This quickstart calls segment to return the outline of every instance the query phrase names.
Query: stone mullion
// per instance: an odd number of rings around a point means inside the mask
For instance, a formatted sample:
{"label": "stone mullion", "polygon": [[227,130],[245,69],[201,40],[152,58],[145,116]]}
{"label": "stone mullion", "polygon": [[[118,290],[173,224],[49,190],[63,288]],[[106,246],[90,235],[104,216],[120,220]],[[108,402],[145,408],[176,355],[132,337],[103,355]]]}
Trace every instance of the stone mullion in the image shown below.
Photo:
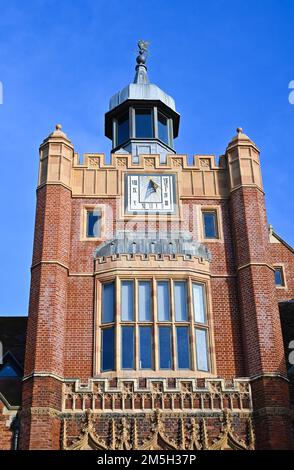
{"label": "stone mullion", "polygon": [[176,371],[177,367],[177,363],[176,344],[176,332],[175,319],[174,298],[174,284],[173,279],[170,278],[169,289],[170,287],[170,298],[171,316],[172,326],[171,324],[172,340],[172,365],[171,369]]}
{"label": "stone mullion", "polygon": [[190,347],[191,363],[191,368],[193,371],[197,370],[196,355],[196,349],[195,332],[194,311],[193,294],[191,277],[189,277],[188,280],[188,312],[190,325],[191,325],[189,329]]}
{"label": "stone mullion", "polygon": [[102,331],[101,324],[102,326],[102,287],[101,282],[95,281],[95,287],[96,291],[95,300],[96,301],[94,319],[94,324],[95,354],[94,371],[94,375],[97,375],[102,368],[101,359],[102,343],[101,339]]}
{"label": "stone mullion", "polygon": [[154,326],[153,335],[154,356],[153,357],[154,365],[154,369],[155,371],[159,370],[159,353],[158,332],[158,318],[157,301],[156,303],[157,295],[157,289],[156,280],[154,276],[152,279],[152,295],[153,317],[153,322]]}
{"label": "stone mullion", "polygon": [[139,348],[139,324],[138,326],[139,318],[139,296],[138,283],[138,279],[135,279],[134,284],[134,319],[135,323],[134,328],[134,343],[135,341],[134,348],[134,367],[135,371],[140,369]]}
{"label": "stone mullion", "polygon": [[116,371],[120,370],[121,368],[121,331],[120,322],[121,300],[121,295],[120,297],[121,285],[120,280],[118,276],[116,276],[115,281],[115,319],[114,317],[115,323],[115,362],[114,367]]}

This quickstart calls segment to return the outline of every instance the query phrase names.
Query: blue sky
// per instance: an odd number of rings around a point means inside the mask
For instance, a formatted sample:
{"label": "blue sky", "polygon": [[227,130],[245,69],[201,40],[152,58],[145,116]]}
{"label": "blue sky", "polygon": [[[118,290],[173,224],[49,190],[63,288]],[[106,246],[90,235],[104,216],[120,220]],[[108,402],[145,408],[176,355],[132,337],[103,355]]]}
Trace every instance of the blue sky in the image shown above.
{"label": "blue sky", "polygon": [[79,152],[110,152],[110,143],[104,136],[104,114],[107,110],[110,96],[133,79],[137,41],[141,38],[150,40],[149,79],[174,97],[181,116],[180,135],[175,143],[178,153],[207,153],[222,154],[239,125],[261,149],[262,174],[266,195],[268,220],[279,234],[293,245],[294,106],[289,103],[289,82],[294,79],[294,36],[293,32],[294,0],[184,0],[180,1],[144,0],[27,0],[0,0],[0,80],[3,84],[4,100],[0,106],[1,210],[0,253],[1,257],[0,274],[1,291],[0,302],[0,315],[27,315],[33,235],[39,145],[59,121]]}

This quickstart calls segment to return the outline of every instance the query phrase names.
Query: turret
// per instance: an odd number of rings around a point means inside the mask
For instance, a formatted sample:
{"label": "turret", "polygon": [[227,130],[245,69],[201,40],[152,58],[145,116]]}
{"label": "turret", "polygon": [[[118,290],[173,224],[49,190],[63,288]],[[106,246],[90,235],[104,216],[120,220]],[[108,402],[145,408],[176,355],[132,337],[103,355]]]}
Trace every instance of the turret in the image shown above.
{"label": "turret", "polygon": [[138,162],[138,156],[141,154],[159,154],[162,163],[166,161],[166,155],[175,153],[173,141],[178,136],[180,115],[176,112],[174,99],[168,95],[156,85],[150,83],[147,73],[146,61],[147,57],[147,43],[143,41],[139,41],[139,54],[137,58],[136,71],[134,81],[117,93],[110,99],[109,110],[105,116],[105,135],[112,140],[112,153],[127,153],[132,155],[134,163]]}

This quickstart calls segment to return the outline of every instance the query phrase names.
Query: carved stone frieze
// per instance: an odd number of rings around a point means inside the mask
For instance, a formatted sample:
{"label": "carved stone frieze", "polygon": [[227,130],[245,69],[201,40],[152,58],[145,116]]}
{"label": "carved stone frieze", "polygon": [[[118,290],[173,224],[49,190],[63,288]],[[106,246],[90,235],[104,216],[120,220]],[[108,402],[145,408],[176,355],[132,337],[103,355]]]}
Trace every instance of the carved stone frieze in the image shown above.
{"label": "carved stone frieze", "polygon": [[[65,450],[189,450],[224,450],[228,449],[239,450],[254,449],[254,435],[250,416],[242,417],[230,414],[229,410],[224,410],[220,417],[200,417],[196,415],[164,413],[158,409],[150,413],[133,414],[122,416],[115,414],[109,415],[93,413],[88,409],[79,420],[76,415],[68,414],[64,415],[62,429],[61,448]],[[210,434],[212,420],[217,420],[219,432],[216,436]]]}
{"label": "carved stone frieze", "polygon": [[95,412],[111,410],[120,411],[134,411],[139,412],[158,408],[164,411],[190,410],[197,411],[215,411],[219,412],[225,409],[244,411],[251,411],[252,407],[250,384],[244,379],[236,380],[228,387],[223,380],[207,379],[202,387],[198,384],[197,379],[177,379],[174,387],[169,387],[166,379],[146,379],[146,387],[140,387],[137,379],[124,380],[119,378],[114,385],[106,379],[93,379],[86,385],[80,386],[79,382],[64,383],[63,400],[63,411],[72,411],[79,412],[84,411],[88,408]]}

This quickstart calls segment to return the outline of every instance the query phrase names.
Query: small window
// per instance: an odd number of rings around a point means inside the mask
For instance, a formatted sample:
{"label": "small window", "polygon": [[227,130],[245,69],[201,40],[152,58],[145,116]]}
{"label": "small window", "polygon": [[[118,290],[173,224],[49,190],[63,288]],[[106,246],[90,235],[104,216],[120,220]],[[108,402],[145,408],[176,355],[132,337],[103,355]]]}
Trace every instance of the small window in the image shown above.
{"label": "small window", "polygon": [[168,326],[162,326],[160,327],[159,328],[159,348],[160,368],[163,369],[171,369],[172,367],[172,363],[171,336],[171,328]]}
{"label": "small window", "polygon": [[122,116],[118,118],[117,123],[117,145],[121,144],[129,139],[129,113],[127,112],[122,115]]}
{"label": "small window", "polygon": [[140,326],[139,330],[140,338],[140,369],[152,369],[153,365],[152,356],[152,328],[148,326]]}
{"label": "small window", "polygon": [[99,238],[101,233],[101,213],[98,212],[93,210],[87,210],[87,221],[86,234],[87,238]]}
{"label": "small window", "polygon": [[110,328],[106,328],[102,329],[102,369],[103,371],[112,370],[114,369],[114,328],[112,327]]}
{"label": "small window", "polygon": [[136,109],[135,112],[135,119],[136,137],[139,138],[154,138],[153,125],[152,113],[151,109]]}
{"label": "small window", "polygon": [[134,282],[132,281],[122,281],[121,284],[121,303],[122,321],[133,321],[134,319]]}
{"label": "small window", "polygon": [[167,117],[162,114],[163,113],[158,112],[158,138],[167,144],[169,144],[168,127],[168,121]]}
{"label": "small window", "polygon": [[178,369],[189,369],[190,367],[190,362],[189,339],[189,334],[188,327],[178,327],[176,328],[177,350],[177,359],[178,363],[177,365]]}
{"label": "small window", "polygon": [[203,219],[204,233],[204,237],[207,239],[215,239],[219,238],[218,232],[217,221],[217,216],[216,211],[203,211]]}
{"label": "small window", "polygon": [[275,281],[275,285],[281,287],[285,286],[284,278],[283,269],[282,267],[275,267],[275,273],[274,271]]}
{"label": "small window", "polygon": [[131,326],[123,326],[122,329],[122,369],[133,369],[134,367],[134,328]]}
{"label": "small window", "polygon": [[115,295],[115,286],[114,282],[109,283],[103,284],[102,289],[102,323],[109,323],[114,321],[114,317]]}

